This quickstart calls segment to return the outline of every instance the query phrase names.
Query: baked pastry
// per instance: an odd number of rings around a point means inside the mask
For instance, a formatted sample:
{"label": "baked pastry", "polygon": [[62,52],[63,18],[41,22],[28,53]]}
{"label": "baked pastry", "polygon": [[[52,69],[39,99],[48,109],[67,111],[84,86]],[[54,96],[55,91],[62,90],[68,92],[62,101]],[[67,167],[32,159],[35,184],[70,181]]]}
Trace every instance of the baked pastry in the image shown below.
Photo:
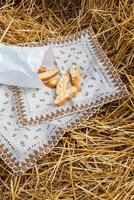
{"label": "baked pastry", "polygon": [[58,67],[55,69],[51,70],[47,70],[45,67],[41,66],[38,71],[38,75],[41,80],[42,80],[45,85],[51,88],[55,88],[56,86],[56,94],[57,96],[54,102],[53,101],[53,105],[60,106],[66,103],[67,101],[76,96],[76,95],[80,90],[80,81],[81,79],[80,74],[80,70],[76,65],[72,65],[69,71],[70,72],[61,76],[57,76],[57,75],[60,70]]}
{"label": "baked pastry", "polygon": [[40,66],[38,70],[38,74],[45,72],[46,72],[47,68],[46,70],[46,67],[42,66]]}
{"label": "baked pastry", "polygon": [[61,77],[60,78],[58,83],[56,87],[56,92],[57,96],[55,101],[53,103],[54,105],[59,106],[60,106],[64,104],[69,100],[75,96],[77,96],[75,95],[79,92],[79,88],[75,87],[77,86],[72,86],[70,80],[70,75],[68,74],[66,74]]}
{"label": "baked pastry", "polygon": [[71,77],[71,81],[72,85],[77,86],[75,87],[80,87],[81,76],[80,73],[80,68],[75,65],[72,65],[70,68],[69,72]]}
{"label": "baked pastry", "polygon": [[52,70],[49,70],[42,73],[40,73],[38,74],[39,78],[43,81],[46,81],[52,78],[57,75],[58,71],[59,73],[59,68],[58,67]]}
{"label": "baked pastry", "polygon": [[57,77],[54,77],[46,82],[45,80],[44,83],[47,87],[51,88],[55,88],[57,85],[59,81],[60,77],[59,76],[55,76]]}
{"label": "baked pastry", "polygon": [[70,84],[70,76],[67,72],[67,74],[62,75],[59,80],[57,84],[56,90],[56,94],[59,95],[64,92],[66,92],[66,91]]}
{"label": "baked pastry", "polygon": [[67,101],[76,96],[76,95],[79,91],[79,89],[78,88],[74,86],[70,86],[66,91],[61,93],[57,96],[55,102],[54,100],[53,105],[60,106],[66,103]]}

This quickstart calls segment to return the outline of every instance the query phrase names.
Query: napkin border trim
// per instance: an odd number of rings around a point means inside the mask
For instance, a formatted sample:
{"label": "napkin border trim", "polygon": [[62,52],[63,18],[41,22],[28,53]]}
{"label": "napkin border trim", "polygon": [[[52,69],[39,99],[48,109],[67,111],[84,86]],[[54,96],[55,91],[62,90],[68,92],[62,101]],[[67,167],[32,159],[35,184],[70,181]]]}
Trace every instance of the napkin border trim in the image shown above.
{"label": "napkin border trim", "polygon": [[[43,144],[43,146],[38,148],[38,150],[35,150],[33,153],[29,154],[27,158],[25,158],[25,161],[27,162],[18,162],[11,152],[10,153],[9,149],[4,146],[4,144],[0,144],[0,155],[2,160],[12,169],[14,173],[18,175],[22,175],[29,169],[39,160],[49,153],[58,143],[65,133],[67,133],[67,131],[61,127],[58,128],[58,129],[47,143],[48,144]],[[95,113],[96,113],[99,108],[100,107],[96,107],[91,110],[86,110],[84,114],[83,112],[81,118],[73,120],[70,125],[67,125],[66,129],[74,130],[75,129],[79,127],[84,125],[87,120]]]}
{"label": "napkin border trim", "polygon": [[82,111],[96,106],[102,105],[111,101],[113,101],[123,97],[124,96],[128,95],[127,90],[125,86],[113,66],[110,60],[104,52],[101,47],[92,28],[90,26],[89,28],[72,35],[59,38],[55,39],[50,39],[44,44],[59,44],[67,42],[76,40],[82,36],[83,35],[84,37],[87,33],[90,36],[89,39],[98,59],[100,60],[108,74],[109,74],[112,81],[115,86],[118,87],[119,91],[115,94],[109,95],[111,96],[106,96],[89,104],[88,103],[84,105],[79,105],[77,104],[71,108],[61,109],[61,111],[57,110],[58,111],[52,112],[49,116],[48,114],[44,115],[40,115],[40,117],[36,116],[35,119],[31,118],[27,120],[26,113],[26,112],[23,100],[21,96],[21,90],[18,86],[13,86],[9,87],[12,93],[14,102],[15,102],[16,111],[18,118],[18,122],[20,126],[25,127],[30,125],[34,125],[42,123],[49,120],[55,119],[68,113],[73,112],[80,110]]}

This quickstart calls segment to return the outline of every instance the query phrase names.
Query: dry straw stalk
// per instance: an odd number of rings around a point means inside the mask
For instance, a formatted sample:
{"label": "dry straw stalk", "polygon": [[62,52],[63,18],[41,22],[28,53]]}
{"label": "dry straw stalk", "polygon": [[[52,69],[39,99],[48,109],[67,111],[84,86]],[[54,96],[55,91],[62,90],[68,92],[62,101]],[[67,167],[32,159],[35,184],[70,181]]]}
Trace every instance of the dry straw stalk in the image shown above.
{"label": "dry straw stalk", "polygon": [[51,38],[59,36],[71,34],[92,25],[97,37],[103,48],[114,65],[128,89],[129,93],[129,97],[124,99],[113,102],[106,105],[81,128],[67,133],[57,147],[48,155],[22,177],[14,176],[8,167],[0,160],[0,200],[18,200],[22,199],[27,200],[96,200],[134,200],[134,105],[133,101],[134,91],[134,35],[134,4],[132,0],[54,0],[50,1],[38,0],[0,0],[0,42],[11,44],[29,44],[43,41],[47,38]]}

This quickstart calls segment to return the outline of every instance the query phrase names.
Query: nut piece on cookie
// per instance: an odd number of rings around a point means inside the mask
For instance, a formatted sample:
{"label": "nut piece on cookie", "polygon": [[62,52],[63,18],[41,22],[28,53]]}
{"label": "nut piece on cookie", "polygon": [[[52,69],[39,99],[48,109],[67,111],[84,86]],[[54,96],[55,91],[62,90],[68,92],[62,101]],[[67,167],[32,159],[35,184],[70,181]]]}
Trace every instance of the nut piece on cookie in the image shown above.
{"label": "nut piece on cookie", "polygon": [[66,103],[67,101],[76,96],[76,94],[80,91],[80,87],[78,86],[71,85],[70,78],[71,78],[69,73],[65,74],[61,77],[60,78],[56,87],[56,92],[57,96],[55,102],[54,100],[53,105],[60,106]]}
{"label": "nut piece on cookie", "polygon": [[49,70],[42,73],[38,74],[39,78],[43,81],[46,81],[54,77],[55,76],[56,76],[60,69],[58,67],[52,70]]}
{"label": "nut piece on cookie", "polygon": [[45,72],[46,72],[47,68],[43,66],[40,66],[38,70],[38,74]]}
{"label": "nut piece on cookie", "polygon": [[56,94],[59,95],[62,93],[66,92],[67,89],[70,85],[70,76],[67,72],[67,74],[62,75],[62,77],[60,77],[60,78],[57,85],[56,90]]}
{"label": "nut piece on cookie", "polygon": [[60,77],[59,76],[55,76],[57,77],[54,77],[46,82],[44,82],[45,85],[50,88],[55,88],[57,85],[59,81]]}
{"label": "nut piece on cookie", "polygon": [[69,72],[71,77],[71,81],[72,85],[79,87],[80,87],[81,76],[80,75],[80,68],[75,65],[72,65],[70,68]]}
{"label": "nut piece on cookie", "polygon": [[66,103],[67,101],[76,96],[76,95],[79,91],[79,89],[78,88],[74,86],[70,86],[66,91],[67,92],[62,93],[59,95],[58,95],[56,99],[53,103],[53,105],[60,106]]}

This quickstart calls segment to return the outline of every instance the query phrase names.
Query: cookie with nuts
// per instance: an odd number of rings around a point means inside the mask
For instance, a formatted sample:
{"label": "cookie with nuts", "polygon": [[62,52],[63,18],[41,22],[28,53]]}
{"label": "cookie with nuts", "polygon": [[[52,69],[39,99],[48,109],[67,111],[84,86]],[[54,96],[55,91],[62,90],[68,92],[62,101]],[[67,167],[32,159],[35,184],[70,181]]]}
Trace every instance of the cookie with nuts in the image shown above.
{"label": "cookie with nuts", "polygon": [[58,106],[64,105],[64,104],[72,98],[76,96],[79,91],[81,90],[80,85],[81,78],[80,73],[80,67],[79,69],[76,65],[72,65],[69,70],[69,73],[67,73],[61,76],[58,75],[59,70],[60,71],[58,67],[52,70],[47,70],[47,68],[42,66],[39,68],[38,73],[39,78],[41,79],[46,86],[52,88],[56,88],[56,94],[57,96],[54,102],[53,101],[53,105]]}
{"label": "cookie with nuts", "polygon": [[70,75],[71,77],[71,81],[72,85],[73,85],[80,88],[80,83],[81,79],[80,68],[75,65],[72,65],[69,70]]}
{"label": "cookie with nuts", "polygon": [[61,77],[60,78],[58,83],[56,87],[56,92],[57,96],[56,99],[53,104],[57,106],[60,106],[66,103],[67,101],[76,96],[76,95],[79,91],[79,90],[76,86],[72,86],[70,80],[70,76],[68,73],[66,74]]}
{"label": "cookie with nuts", "polygon": [[44,72],[38,74],[39,78],[43,81],[47,81],[57,75],[60,70],[58,67],[56,68],[51,70],[47,70]]}
{"label": "cookie with nuts", "polygon": [[46,82],[45,80],[44,84],[48,87],[51,88],[55,88],[57,85],[59,81],[60,77],[58,75],[52,78]]}

